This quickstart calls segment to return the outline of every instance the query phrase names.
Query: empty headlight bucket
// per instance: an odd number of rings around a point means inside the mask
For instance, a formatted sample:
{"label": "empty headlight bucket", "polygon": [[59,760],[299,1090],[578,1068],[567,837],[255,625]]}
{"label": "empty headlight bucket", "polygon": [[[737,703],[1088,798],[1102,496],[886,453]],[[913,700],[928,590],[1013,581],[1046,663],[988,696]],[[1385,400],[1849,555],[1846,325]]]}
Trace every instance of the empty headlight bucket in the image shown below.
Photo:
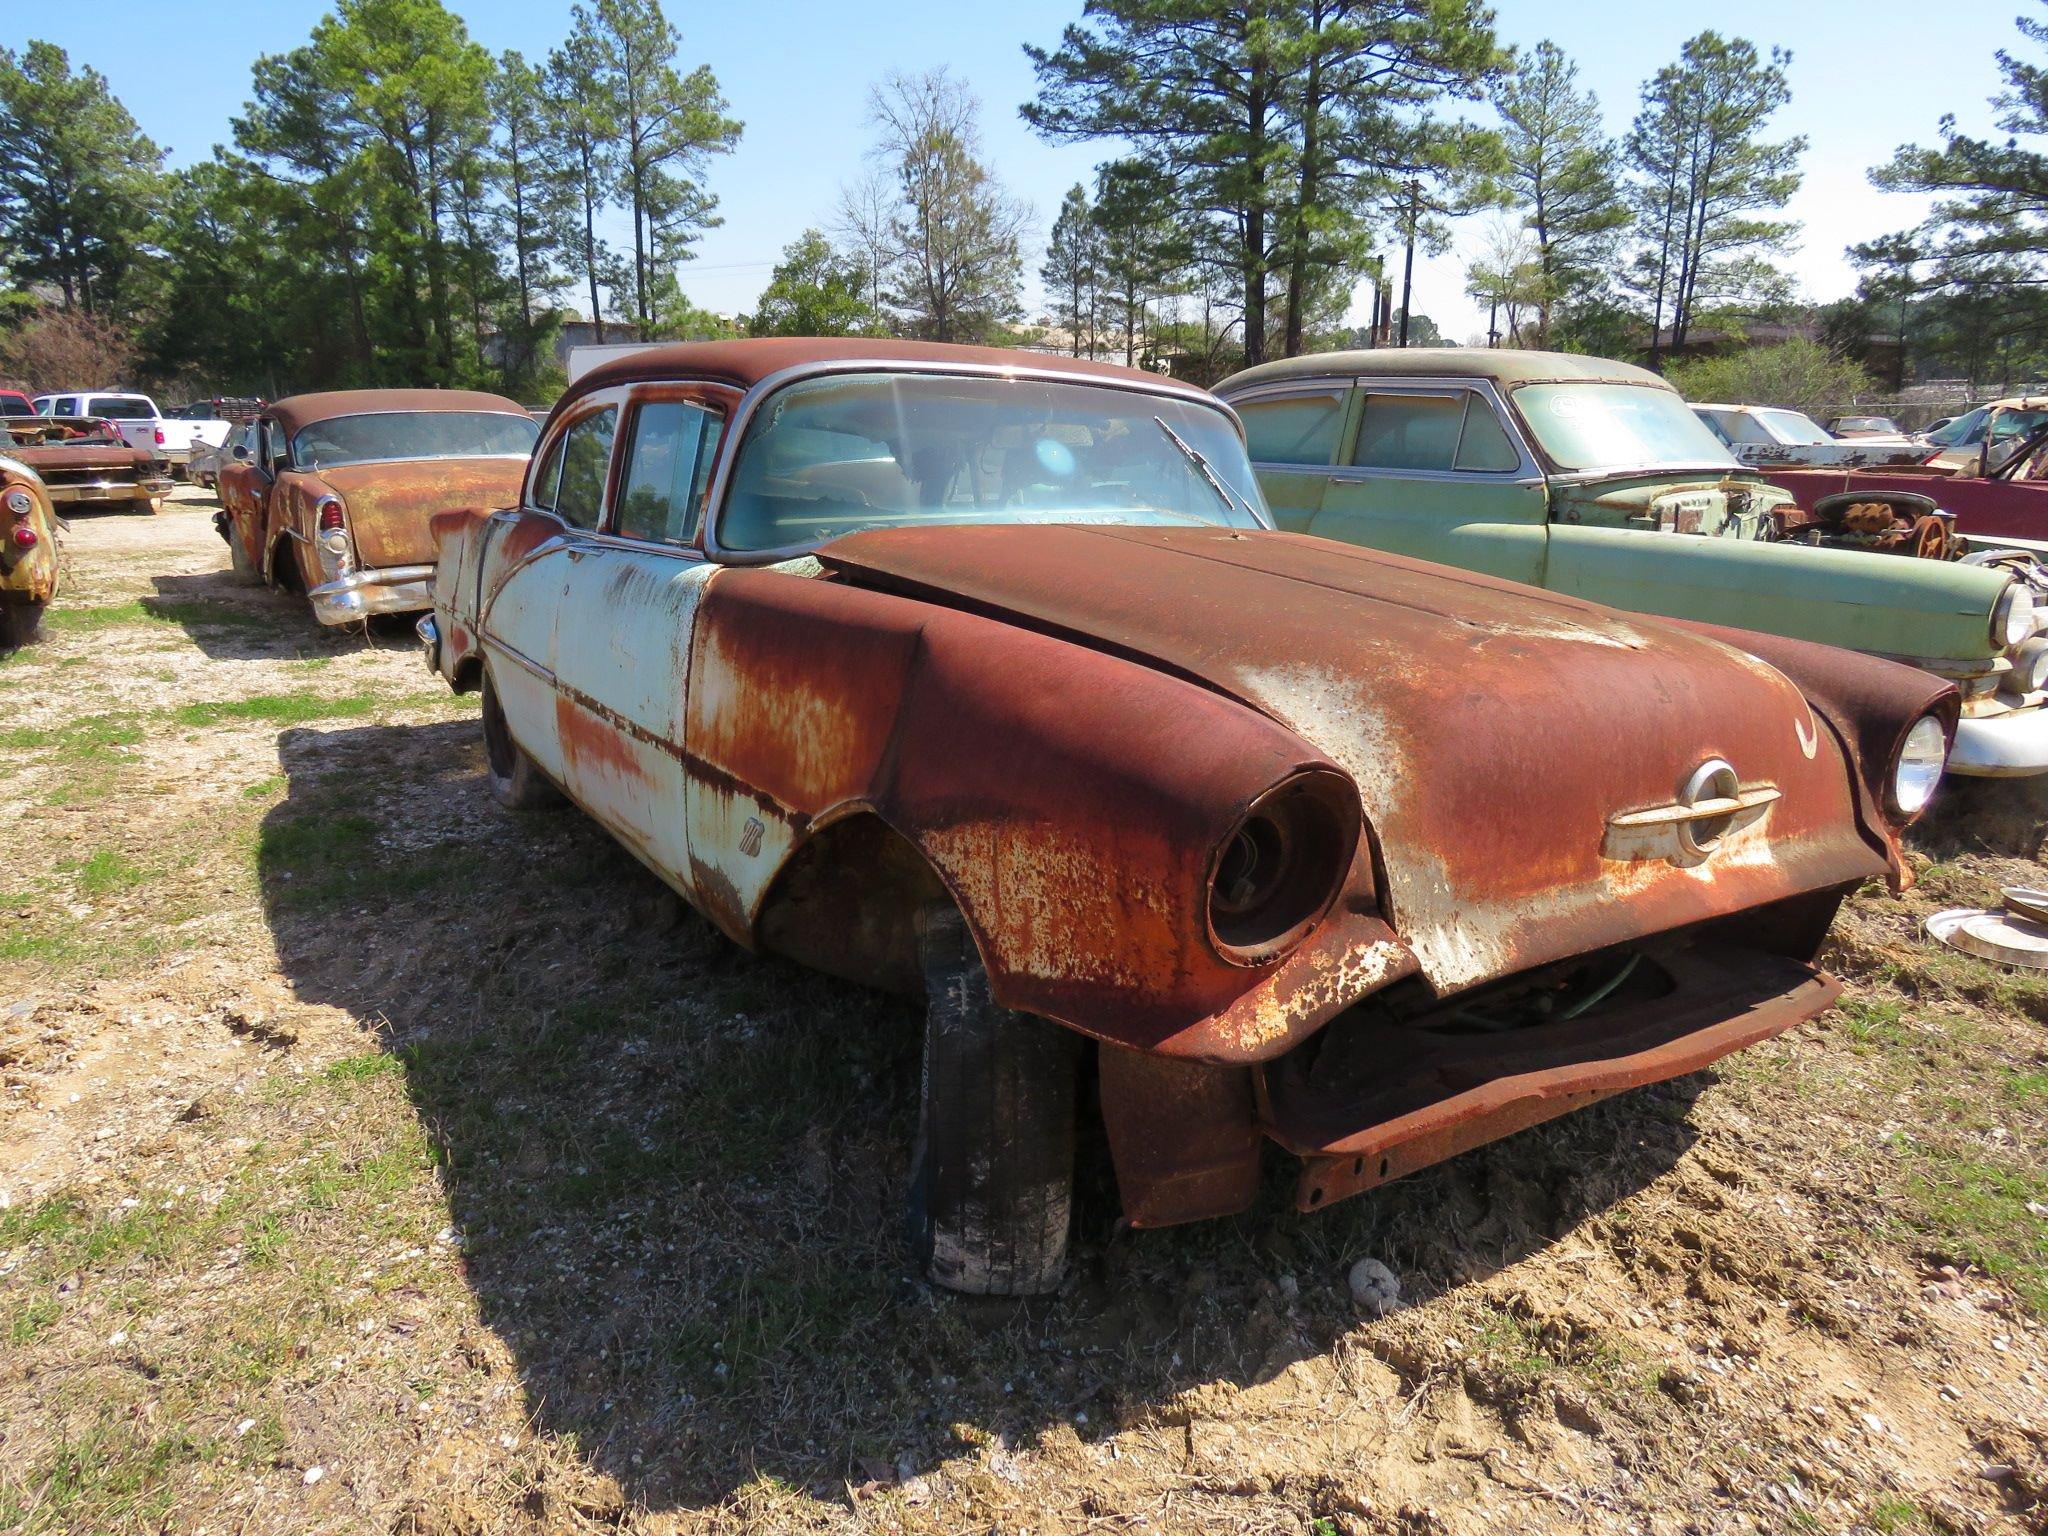
{"label": "empty headlight bucket", "polygon": [[1209,927],[1218,952],[1233,964],[1258,965],[1281,955],[1301,941],[1323,917],[1340,891],[1351,865],[1360,832],[1360,813],[1355,790],[1344,776],[1328,770],[1309,770],[1288,778],[1256,798],[1212,859],[1209,884]]}
{"label": "empty headlight bucket", "polygon": [[1994,609],[1992,627],[1992,641],[1999,650],[2008,650],[2019,645],[2033,633],[2035,616],[2033,592],[2024,582],[2014,581],[2005,588]]}
{"label": "empty headlight bucket", "polygon": [[1896,816],[1908,821],[1916,817],[1925,809],[1941,779],[1948,751],[1948,734],[1938,717],[1927,715],[1918,719],[1903,737],[1893,760],[1889,781],[1890,808]]}
{"label": "empty headlight bucket", "polygon": [[2024,695],[2048,688],[2048,637],[2036,635],[2023,643],[2011,654],[2012,671],[2003,678],[2004,692],[2016,695]]}
{"label": "empty headlight bucket", "polygon": [[33,495],[19,486],[7,491],[4,498],[4,504],[7,511],[17,518],[25,518],[32,512],[35,504]]}

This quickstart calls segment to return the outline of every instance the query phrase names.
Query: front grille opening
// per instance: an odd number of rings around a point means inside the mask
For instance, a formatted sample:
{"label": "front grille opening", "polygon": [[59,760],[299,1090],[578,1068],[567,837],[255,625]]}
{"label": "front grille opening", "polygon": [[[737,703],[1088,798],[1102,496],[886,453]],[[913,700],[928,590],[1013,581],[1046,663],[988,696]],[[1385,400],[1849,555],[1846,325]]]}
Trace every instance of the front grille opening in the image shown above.
{"label": "front grille opening", "polygon": [[1492,1034],[1594,1017],[1613,1009],[1631,1006],[1667,995],[1674,985],[1668,973],[1643,949],[1612,951],[1548,975],[1466,999],[1447,1007],[1440,1017],[1415,1020],[1414,1026],[1445,1034]]}

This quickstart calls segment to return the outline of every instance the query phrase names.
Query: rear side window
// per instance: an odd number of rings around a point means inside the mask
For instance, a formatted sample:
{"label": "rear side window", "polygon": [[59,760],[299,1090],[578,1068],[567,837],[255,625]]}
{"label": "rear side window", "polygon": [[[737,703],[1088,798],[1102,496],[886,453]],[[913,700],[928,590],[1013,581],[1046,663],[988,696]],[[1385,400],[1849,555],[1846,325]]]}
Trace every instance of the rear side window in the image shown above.
{"label": "rear side window", "polygon": [[1439,394],[1368,393],[1352,463],[1359,467],[1409,471],[1503,473],[1518,469],[1522,458],[1491,404],[1475,391],[1461,390]]}
{"label": "rear side window", "polygon": [[563,439],[558,438],[550,447],[534,478],[531,502],[535,507],[550,510],[554,508],[558,486],[563,448]]}
{"label": "rear side window", "polygon": [[1325,466],[1330,463],[1341,426],[1343,411],[1343,394],[1333,391],[1263,398],[1242,402],[1237,408],[1246,430],[1249,455],[1255,463]]}
{"label": "rear side window", "polygon": [[74,397],[60,396],[53,401],[50,408],[50,414],[61,417],[70,417],[78,415],[78,402]]}
{"label": "rear side window", "polygon": [[602,515],[605,486],[617,417],[616,407],[607,407],[571,426],[563,441],[561,476],[552,509],[563,521],[578,528],[595,529]]}
{"label": "rear side window", "polygon": [[155,419],[156,413],[150,402],[140,399],[102,396],[95,399],[92,414],[110,420],[140,420]]}
{"label": "rear side window", "polygon": [[690,402],[657,402],[643,405],[635,412],[616,527],[618,534],[630,538],[678,543],[687,542],[695,533],[722,423],[720,413]]}

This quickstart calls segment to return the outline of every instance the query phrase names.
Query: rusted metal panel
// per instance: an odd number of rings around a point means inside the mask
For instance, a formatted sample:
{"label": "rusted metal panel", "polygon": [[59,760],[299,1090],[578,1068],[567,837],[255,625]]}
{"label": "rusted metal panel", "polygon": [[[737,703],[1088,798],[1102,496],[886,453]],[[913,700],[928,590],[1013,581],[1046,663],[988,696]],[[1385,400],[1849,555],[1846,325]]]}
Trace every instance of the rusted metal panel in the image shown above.
{"label": "rusted metal panel", "polygon": [[1462,1033],[1376,1021],[1356,1028],[1362,1080],[1316,1085],[1304,1071],[1270,1070],[1265,1080],[1264,1126],[1277,1142],[1306,1159],[1296,1190],[1302,1210],[1318,1208],[1630,1088],[1682,1076],[1811,1018],[1834,1003],[1841,984],[1797,961],[1753,950],[1700,946],[1667,958],[1672,991],[1607,1014],[1500,1033]]}
{"label": "rusted metal panel", "polygon": [[[55,597],[62,576],[55,513],[46,489],[34,471],[11,456],[0,456],[0,601],[34,607],[45,605]],[[19,490],[33,498],[26,514],[15,513],[4,504],[9,493]],[[33,535],[33,542],[24,547],[14,534],[20,528]]]}
{"label": "rusted metal panel", "polygon": [[1105,1045],[1098,1057],[1100,1100],[1125,1219],[1137,1227],[1157,1227],[1232,1214],[1250,1207],[1258,1191],[1264,1134],[1258,1119],[1251,1068],[1214,1066]]}
{"label": "rusted metal panel", "polygon": [[360,566],[371,568],[433,562],[437,547],[431,526],[433,515],[444,511],[493,510],[517,503],[526,463],[501,457],[478,457],[345,466],[309,472],[288,471],[280,480],[290,488],[296,526],[311,536],[310,508],[328,491],[341,497]]}
{"label": "rusted metal panel", "polygon": [[1209,878],[1218,847],[1256,796],[1294,773],[1335,765],[1278,724],[1196,684],[1100,651],[896,596],[767,569],[723,568],[708,585],[700,611],[686,722],[692,896],[728,933],[747,941],[786,850],[812,825],[871,809],[926,855],[968,917],[1001,1002],[1128,1045],[1217,1061],[1261,1060],[1284,1051],[1359,996],[1414,970],[1415,960],[1375,909],[1368,853],[1361,849],[1347,893],[1305,944],[1278,961],[1253,969],[1228,964],[1205,938]]}
{"label": "rusted metal panel", "polygon": [[[1224,530],[975,527],[854,534],[820,551],[825,564],[864,581],[967,606],[1142,659],[1247,703],[1311,741],[1354,778],[1385,866],[1384,911],[1434,987],[1447,992],[1638,934],[1682,926],[1732,910],[1885,872],[1885,856],[1858,835],[1846,759],[1792,684],[1770,666],[1669,628],[1484,577],[1286,534],[1247,538]],[[1603,860],[1603,832],[1614,813],[1668,803],[1686,773],[1714,756],[1733,763],[1744,787],[1775,786],[1785,798],[1767,821],[1737,831],[1706,865]]]}

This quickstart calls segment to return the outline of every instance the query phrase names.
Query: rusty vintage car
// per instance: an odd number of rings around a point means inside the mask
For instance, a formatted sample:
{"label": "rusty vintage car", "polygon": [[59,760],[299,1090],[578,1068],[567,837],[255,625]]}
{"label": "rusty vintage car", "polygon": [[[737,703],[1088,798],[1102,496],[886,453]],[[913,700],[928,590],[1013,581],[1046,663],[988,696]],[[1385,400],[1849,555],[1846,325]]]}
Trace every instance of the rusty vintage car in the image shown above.
{"label": "rusty vintage car", "polygon": [[0,453],[0,649],[19,647],[35,637],[43,612],[56,593],[61,573],[54,509],[48,491],[38,474],[18,458]]}
{"label": "rusty vintage car", "polygon": [[328,625],[429,607],[435,550],[429,522],[435,513],[452,509],[490,510],[514,503],[538,428],[524,408],[504,397],[473,391],[389,389],[327,392],[289,397],[263,407],[217,477],[221,511],[214,516],[236,572],[306,593],[319,621]]}
{"label": "rusty vintage car", "polygon": [[95,417],[34,417],[0,416],[0,449],[37,472],[53,506],[69,509],[102,508],[155,514],[174,486],[168,464],[150,453],[130,446],[113,422]]}
{"label": "rusty vintage car", "polygon": [[1106,365],[917,343],[788,339],[668,346],[597,366],[554,408],[515,508],[441,518],[433,612],[419,622],[428,664],[458,690],[480,689],[490,785],[508,807],[569,797],[736,943],[926,999],[925,1064],[909,1206],[921,1260],[937,1282],[962,1291],[1028,1293],[1057,1284],[1067,1242],[1080,1052],[1089,1049],[1125,1216],[1140,1227],[1228,1214],[1252,1202],[1267,1140],[1302,1158],[1296,1202],[1309,1211],[1627,1087],[1683,1074],[1824,1010],[1839,988],[1811,962],[1842,896],[1865,879],[1904,876],[1896,837],[1935,787],[1958,710],[1951,685],[1917,671],[1807,643],[1647,620],[1511,582],[1271,529],[1234,415],[1193,387]]}

